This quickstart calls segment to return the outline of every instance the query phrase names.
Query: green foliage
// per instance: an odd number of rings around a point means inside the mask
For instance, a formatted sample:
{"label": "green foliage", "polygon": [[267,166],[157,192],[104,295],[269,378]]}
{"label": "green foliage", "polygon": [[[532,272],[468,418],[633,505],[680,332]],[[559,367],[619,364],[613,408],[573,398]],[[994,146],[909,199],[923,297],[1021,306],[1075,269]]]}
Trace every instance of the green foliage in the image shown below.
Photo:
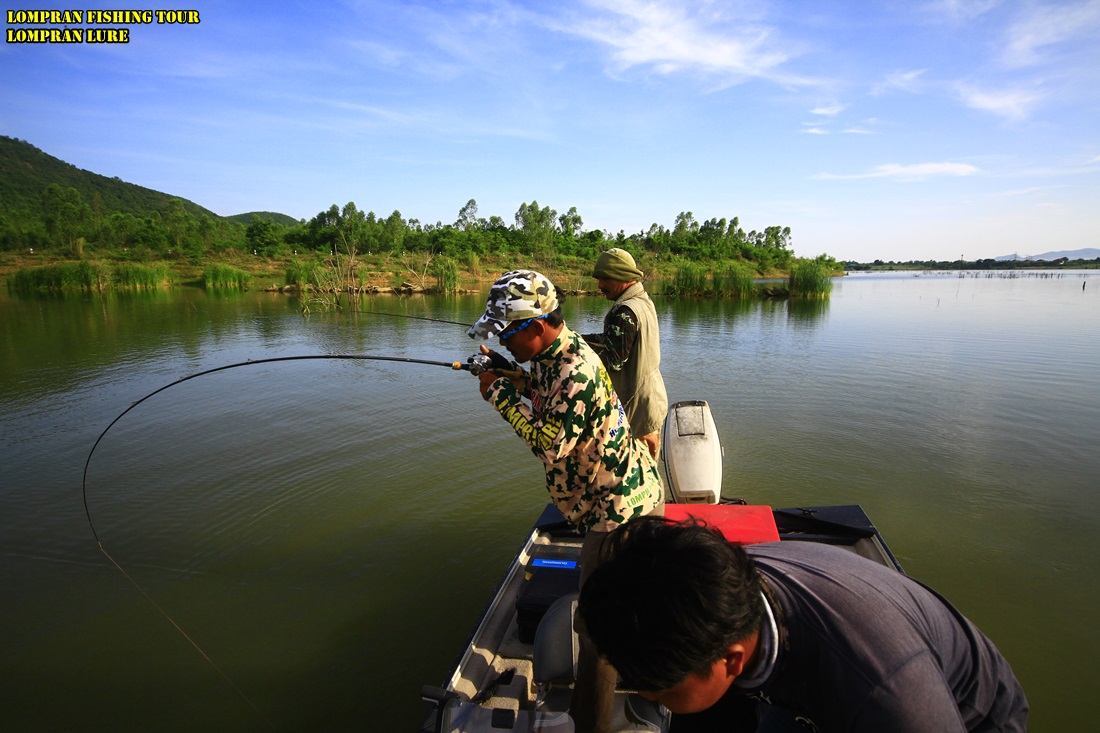
{"label": "green foliage", "polygon": [[[287,280],[302,286],[310,283],[332,292],[357,292],[368,276],[361,261],[365,258],[391,257],[407,269],[394,271],[399,286],[410,273],[422,288],[425,278],[434,277],[439,289],[457,289],[458,262],[477,277],[483,258],[494,263],[518,261],[555,276],[567,270],[581,270],[609,247],[627,248],[649,272],[674,264],[678,271],[667,292],[699,295],[708,291],[724,297],[746,297],[751,276],[785,274],[792,264],[791,229],[779,226],[745,232],[737,217],[697,220],[691,211],[680,212],[670,228],[654,223],[647,231],[630,234],[584,229],[584,221],[575,206],[562,214],[535,201],[521,203],[510,226],[501,216],[480,217],[476,200],[470,199],[458,212],[455,223],[429,223],[404,218],[398,210],[383,218],[350,202],[341,207],[334,204],[307,221],[272,212],[256,212],[224,218],[182,199],[78,169],[17,139],[0,136],[0,250],[135,263],[181,260],[197,267],[212,257],[233,261],[235,252],[262,259],[291,256],[319,264],[289,266]],[[208,286],[239,280],[211,271]]]}
{"label": "green foliage", "polygon": [[80,258],[83,254],[84,235],[91,217],[91,208],[84,202],[80,192],[73,188],[63,188],[55,183],[50,183],[44,191],[42,209],[44,222],[49,235],[64,246],[74,258]]}
{"label": "green foliage", "polygon": [[300,289],[304,289],[315,284],[317,280],[316,276],[317,270],[321,267],[321,263],[315,260],[310,260],[302,261],[295,259],[288,264],[285,273],[285,284],[295,286]]}
{"label": "green foliage", "polygon": [[256,254],[269,257],[276,255],[283,243],[283,228],[269,219],[265,219],[253,214],[251,220],[246,229],[245,236],[246,245]]}
{"label": "green foliage", "polygon": [[448,293],[456,291],[458,287],[458,270],[457,263],[449,257],[443,256],[435,259],[431,264],[431,269],[436,281],[436,287],[439,292]]}
{"label": "green foliage", "polygon": [[666,295],[679,296],[698,295],[707,291],[708,271],[705,265],[689,261],[685,261],[676,268],[674,276],[670,281],[666,283],[664,291]]}
{"label": "green foliage", "polygon": [[831,277],[832,271],[825,262],[818,260],[802,259],[793,263],[788,280],[790,296],[792,298],[825,298],[830,293],[833,285]]}
{"label": "green foliage", "polygon": [[[42,191],[52,183],[64,189],[74,188],[91,208],[93,215],[107,216],[110,212],[120,211],[141,217],[164,211],[173,196],[77,168],[42,151],[25,141],[0,135],[0,200],[5,211],[22,211],[28,214],[38,211]],[[191,202],[186,202],[185,207],[192,216],[217,216],[211,212]]]}
{"label": "green foliage", "polygon": [[465,270],[475,277],[480,277],[481,273],[480,259],[478,254],[475,252],[466,252],[463,256],[463,262]]}
{"label": "green foliage", "polygon": [[110,269],[106,263],[83,260],[78,262],[70,262],[19,270],[8,278],[8,287],[12,290],[25,293],[36,292],[53,292],[77,290],[101,290],[110,286],[112,282]]}
{"label": "green foliage", "polygon": [[139,289],[152,289],[160,286],[170,279],[170,273],[166,265],[162,263],[147,265],[123,262],[115,265],[113,275],[113,281],[116,286],[121,287]]}
{"label": "green foliage", "polygon": [[269,221],[282,227],[292,227],[298,225],[300,222],[292,217],[282,213],[262,211],[263,212],[251,212],[228,216],[226,219],[246,226],[252,222],[253,218],[258,218]]}
{"label": "green foliage", "polygon": [[216,264],[205,269],[202,276],[203,286],[208,289],[246,289],[250,278],[248,273],[233,267]]}
{"label": "green foliage", "polygon": [[747,299],[752,297],[756,294],[755,269],[743,261],[731,261],[714,270],[712,283],[714,293],[717,297],[740,299]]}

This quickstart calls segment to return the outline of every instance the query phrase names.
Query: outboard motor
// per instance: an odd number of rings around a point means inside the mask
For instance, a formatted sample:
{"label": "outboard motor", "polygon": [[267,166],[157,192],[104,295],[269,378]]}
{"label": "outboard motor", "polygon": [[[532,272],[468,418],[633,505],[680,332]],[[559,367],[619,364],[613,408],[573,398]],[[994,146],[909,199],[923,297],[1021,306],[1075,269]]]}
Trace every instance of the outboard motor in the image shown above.
{"label": "outboard motor", "polygon": [[667,414],[663,430],[663,455],[667,482],[673,503],[716,504],[720,502],[722,487],[723,459],[724,451],[708,403],[702,400],[679,401],[671,405]]}

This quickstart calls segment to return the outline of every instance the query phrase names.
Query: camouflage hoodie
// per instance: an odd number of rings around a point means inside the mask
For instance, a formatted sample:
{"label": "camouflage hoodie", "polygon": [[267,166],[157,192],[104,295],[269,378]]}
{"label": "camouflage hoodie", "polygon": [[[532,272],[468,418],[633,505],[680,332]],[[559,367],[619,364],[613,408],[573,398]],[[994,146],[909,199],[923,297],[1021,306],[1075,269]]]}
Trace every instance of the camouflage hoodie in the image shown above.
{"label": "camouflage hoodie", "polygon": [[[555,505],[570,523],[584,530],[593,529],[608,531],[633,518],[649,513],[661,501],[662,491],[656,464],[645,445],[630,434],[624,411],[600,359],[578,334],[565,327],[549,348],[531,359],[529,394],[520,396],[510,379],[496,379],[488,389],[487,398],[545,465],[547,488]],[[520,397],[530,398],[530,407]]]}

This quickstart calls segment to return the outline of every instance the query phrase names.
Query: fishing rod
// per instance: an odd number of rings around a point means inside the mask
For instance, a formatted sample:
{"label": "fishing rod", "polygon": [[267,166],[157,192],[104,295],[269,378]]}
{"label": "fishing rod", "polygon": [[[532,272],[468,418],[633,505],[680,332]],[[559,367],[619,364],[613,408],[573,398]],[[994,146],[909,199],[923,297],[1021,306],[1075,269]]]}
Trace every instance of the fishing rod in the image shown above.
{"label": "fishing rod", "polygon": [[151,392],[134,402],[108,424],[95,441],[85,461],[82,479],[82,495],[87,521],[100,551],[207,662],[242,699],[274,729],[274,724],[263,712],[189,635],[172,617],[121,565],[106,549],[95,527],[88,501],[87,481],[90,464],[96,449],[113,426],[132,410],[154,396],[172,387],[196,378],[231,369],[262,364],[291,361],[326,359],[376,361],[448,367],[453,370],[464,370],[476,375],[491,369],[512,369],[512,365],[500,353],[492,352],[488,355],[479,353],[469,357],[465,363],[457,361],[449,362],[397,357],[357,354],[323,354],[274,357],[244,361],[212,368],[182,377]]}

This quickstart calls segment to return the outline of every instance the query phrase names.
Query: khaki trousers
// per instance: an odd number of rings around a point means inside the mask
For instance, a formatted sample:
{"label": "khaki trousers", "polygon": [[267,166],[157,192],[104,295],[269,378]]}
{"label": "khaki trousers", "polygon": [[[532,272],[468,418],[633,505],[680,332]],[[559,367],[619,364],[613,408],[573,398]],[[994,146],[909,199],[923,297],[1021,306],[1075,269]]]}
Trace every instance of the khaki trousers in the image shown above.
{"label": "khaki trousers", "polygon": [[[618,676],[613,666],[599,655],[594,644],[588,635],[582,619],[578,614],[573,622],[579,638],[578,668],[569,711],[574,723],[576,733],[611,733],[612,709]],[[581,551],[582,570],[580,584],[582,588],[588,577],[603,562],[603,546],[610,532],[591,530],[585,536]],[[650,512],[648,516],[664,516],[664,506],[663,502]]]}

